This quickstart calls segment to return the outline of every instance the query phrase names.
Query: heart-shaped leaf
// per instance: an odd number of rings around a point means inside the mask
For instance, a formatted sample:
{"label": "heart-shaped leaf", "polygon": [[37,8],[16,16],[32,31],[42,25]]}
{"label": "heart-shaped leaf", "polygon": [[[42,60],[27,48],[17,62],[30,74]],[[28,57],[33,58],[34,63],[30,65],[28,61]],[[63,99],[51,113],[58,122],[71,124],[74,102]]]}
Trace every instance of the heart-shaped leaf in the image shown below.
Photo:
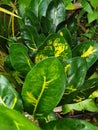
{"label": "heart-shaped leaf", "polygon": [[19,111],[22,111],[22,101],[19,96],[17,92],[17,90],[16,92],[12,85],[8,80],[7,78],[2,75],[0,75],[0,104],[1,104],[12,109],[15,109]]}
{"label": "heart-shaped leaf", "polygon": [[12,110],[1,105],[0,106],[0,129],[3,130],[41,130],[41,129],[28,119],[25,117],[20,113],[18,111]]}
{"label": "heart-shaped leaf", "polygon": [[43,60],[36,64],[32,69],[27,75],[22,89],[22,95],[24,102],[25,107],[30,111],[31,110],[33,112],[34,116],[40,116],[38,117],[47,116],[59,102],[62,97],[63,94],[65,89],[65,76],[62,64],[60,62],[57,58],[53,57],[51,57]]}

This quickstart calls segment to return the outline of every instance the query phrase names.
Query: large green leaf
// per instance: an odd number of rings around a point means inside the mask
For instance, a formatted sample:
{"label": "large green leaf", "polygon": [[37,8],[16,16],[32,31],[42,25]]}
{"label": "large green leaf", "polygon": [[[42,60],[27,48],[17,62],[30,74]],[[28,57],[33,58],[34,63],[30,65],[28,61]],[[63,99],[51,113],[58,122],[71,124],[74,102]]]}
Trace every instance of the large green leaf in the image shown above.
{"label": "large green leaf", "polygon": [[71,104],[67,104],[63,105],[62,110],[63,110],[63,114],[66,114],[73,110],[80,111],[84,111],[97,112],[98,114],[98,106],[96,102],[95,104],[95,99],[87,99],[78,103]]}
{"label": "large green leaf", "polygon": [[[66,104],[64,103],[69,104],[77,102],[80,102],[88,98],[89,98],[89,97],[92,93],[98,89],[98,79],[93,79],[89,80],[86,80],[82,86],[80,87],[82,88],[75,90],[77,91],[74,91],[70,90],[72,91],[68,90],[70,91],[66,90],[60,103],[62,104],[60,105],[62,105]],[[69,92],[66,92],[67,91]]]}
{"label": "large green leaf", "polygon": [[12,85],[8,80],[7,78],[2,75],[0,75],[0,104],[1,104],[12,109],[15,109],[19,111],[22,111],[22,101],[19,96],[17,92],[17,90],[16,92]]}
{"label": "large green leaf", "polygon": [[33,112],[34,116],[40,116],[38,117],[47,116],[59,102],[64,92],[65,88],[65,76],[62,64],[60,62],[57,58],[53,57],[51,57],[43,60],[36,64],[32,69],[27,75],[22,89],[22,95],[24,102],[25,107],[30,111],[31,110]]}
{"label": "large green leaf", "polygon": [[90,68],[95,62],[98,58],[98,44],[91,41],[87,41],[87,42],[82,43],[76,47],[73,51],[73,56],[80,56],[85,59],[87,63],[87,67]]}
{"label": "large green leaf", "polygon": [[49,5],[52,0],[32,0],[30,4],[30,8],[35,15],[39,18],[41,18],[41,17],[46,15],[46,12]]}
{"label": "large green leaf", "polygon": [[58,34],[52,34],[48,36],[46,40],[45,40],[43,45],[41,46],[40,47],[35,58],[35,63],[36,63],[41,60],[45,58],[53,56],[57,57],[62,60],[68,59],[71,58],[71,54],[72,56],[71,51],[71,50],[68,44],[64,38]]}
{"label": "large green leaf", "polygon": [[72,58],[68,60],[63,61],[63,65],[64,65],[65,72],[67,75],[67,84],[66,88],[71,92],[72,90],[72,92],[78,90],[76,89],[80,89],[84,82],[87,71],[87,66],[86,62],[83,58],[79,57],[76,57]]}
{"label": "large green leaf", "polygon": [[65,7],[62,1],[63,0],[59,0],[57,1],[55,0],[51,2],[48,8],[46,16],[48,16],[46,17],[52,20],[52,24],[57,27],[57,25],[59,25],[63,20],[64,22],[65,16]]}
{"label": "large green leaf", "polygon": [[24,74],[27,74],[31,69],[33,65],[33,64],[29,57],[28,56],[28,51],[26,47],[22,44],[12,44],[10,48],[9,49],[9,54],[11,62],[12,65],[14,69]]}
{"label": "large green leaf", "polygon": [[21,35],[24,42],[24,43],[28,48],[29,53],[33,54],[34,53],[36,52],[37,48],[37,44],[38,34],[35,28],[32,27],[32,25],[28,26],[24,25],[24,27],[22,27],[21,31]]}
{"label": "large green leaf", "polygon": [[20,24],[21,32],[22,39],[23,39],[25,44],[33,54],[37,49],[37,47],[39,47],[42,43],[43,42],[45,37],[43,33],[39,34],[38,32],[40,31],[41,27],[38,19],[33,12],[29,9],[28,9],[25,14],[23,18],[23,23]]}
{"label": "large green leaf", "polygon": [[41,129],[28,119],[18,112],[14,110],[12,110],[1,105],[0,106],[0,130],[41,130]]}
{"label": "large green leaf", "polygon": [[51,121],[53,122],[47,123],[47,124],[43,126],[43,130],[98,130],[98,127],[94,125],[93,125],[90,123],[89,122],[77,119],[73,118],[75,119],[69,118],[65,118],[67,119],[62,119],[55,121]]}
{"label": "large green leaf", "polygon": [[65,92],[61,101],[61,104],[70,103],[72,103],[77,96],[79,97],[78,92],[80,92],[80,91],[83,87],[83,83],[84,83],[87,71],[87,65],[85,59],[84,59],[80,57],[76,57],[63,61],[63,65],[64,67],[65,73],[67,76],[67,82]]}

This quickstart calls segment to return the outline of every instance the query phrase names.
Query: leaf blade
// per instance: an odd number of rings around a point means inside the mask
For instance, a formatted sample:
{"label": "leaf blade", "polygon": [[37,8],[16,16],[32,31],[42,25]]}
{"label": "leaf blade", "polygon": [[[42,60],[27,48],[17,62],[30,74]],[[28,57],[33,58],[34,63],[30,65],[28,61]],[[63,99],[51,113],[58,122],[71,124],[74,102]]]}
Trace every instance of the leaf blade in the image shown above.
{"label": "leaf blade", "polygon": [[[58,59],[53,57],[49,58],[48,58],[41,61],[33,67],[31,71],[27,76],[25,82],[23,86],[22,92],[22,96],[24,100],[25,104],[27,108],[31,108],[32,111],[35,116],[45,116],[51,112],[53,108],[57,105],[61,98],[65,89],[65,75],[63,70],[62,65]],[[27,92],[31,95],[31,100],[30,98],[28,102],[28,99]],[[51,105],[52,100],[54,100],[54,101]],[[32,87],[29,87],[30,86]]]}

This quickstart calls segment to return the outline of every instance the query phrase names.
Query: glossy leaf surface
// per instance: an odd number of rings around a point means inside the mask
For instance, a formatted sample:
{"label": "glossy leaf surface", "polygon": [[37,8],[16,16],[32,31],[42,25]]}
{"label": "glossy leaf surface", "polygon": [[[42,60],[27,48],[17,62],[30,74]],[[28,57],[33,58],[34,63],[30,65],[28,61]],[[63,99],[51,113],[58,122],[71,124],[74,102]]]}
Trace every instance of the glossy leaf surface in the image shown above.
{"label": "glossy leaf surface", "polygon": [[76,89],[77,90],[78,89],[83,85],[87,71],[87,66],[85,60],[80,57],[75,57],[68,60],[65,60],[63,63],[65,71],[65,72],[67,75],[67,89],[70,89],[71,92],[71,89],[75,90]]}
{"label": "glossy leaf surface", "polygon": [[41,18],[41,17],[46,15],[46,12],[49,5],[52,0],[32,0],[30,4],[30,8],[35,15],[39,18]]}
{"label": "glossy leaf surface", "polygon": [[86,60],[87,64],[87,66],[88,68],[92,66],[98,58],[98,44],[91,41],[87,42],[82,43],[76,47],[73,51],[73,56],[80,56]]}
{"label": "glossy leaf surface", "polygon": [[24,102],[25,107],[30,111],[31,110],[34,115],[37,116],[41,117],[43,116],[47,116],[59,102],[64,92],[65,88],[65,76],[62,64],[60,62],[57,58],[53,57],[49,58],[48,58],[41,61],[33,67],[31,71],[27,74],[26,79],[24,83],[22,91],[22,95]]}
{"label": "glossy leaf surface", "polygon": [[87,99],[83,101],[78,103],[70,104],[66,104],[62,107],[63,111],[63,114],[66,114],[73,110],[80,111],[87,111],[94,112],[98,112],[98,108],[97,103],[96,104],[94,100],[96,99]]}
{"label": "glossy leaf surface", "polygon": [[31,69],[33,65],[33,64],[29,57],[28,58],[28,53],[27,55],[28,51],[27,49],[24,45],[20,44],[15,44],[11,45],[11,46],[9,50],[10,57],[11,63],[14,69],[24,74],[27,74]]}
{"label": "glossy leaf surface", "polygon": [[89,80],[85,80],[85,81],[79,90],[78,88],[77,90],[72,92],[72,90],[67,92],[66,90],[61,101],[61,104],[64,105],[65,103],[68,104],[79,102],[80,102],[88,98],[89,98],[90,95],[95,91],[96,91],[97,88],[98,90],[98,79],[93,79]]}
{"label": "glossy leaf surface", "polygon": [[63,20],[64,22],[65,16],[65,8],[63,3],[62,0],[57,0],[59,1],[52,1],[49,6],[47,10],[47,12],[46,16],[50,19],[52,20],[52,24],[57,27],[58,24],[59,26],[59,22],[60,24]]}
{"label": "glossy leaf surface", "polygon": [[19,96],[17,92],[17,90],[16,92],[12,85],[8,80],[7,78],[2,75],[0,75],[0,104],[1,104],[12,109],[15,109],[19,111],[22,111],[22,101]]}
{"label": "glossy leaf surface", "polygon": [[9,109],[1,105],[0,106],[0,130],[41,130],[41,129],[28,119],[25,117],[20,113],[14,110]]}
{"label": "glossy leaf surface", "polygon": [[53,122],[47,123],[48,124],[44,125],[43,130],[98,130],[98,127],[91,124],[89,122],[77,119],[73,118],[75,119],[67,118],[66,119],[62,119],[55,121],[51,121]]}
{"label": "glossy leaf surface", "polygon": [[58,33],[63,37],[64,37],[66,41],[67,41],[70,46],[72,46],[72,40],[70,31],[66,28],[65,27],[61,29],[60,29]]}
{"label": "glossy leaf surface", "polygon": [[27,8],[29,7],[30,3],[32,0],[21,0],[23,1],[19,0],[18,0],[19,8],[19,12],[22,17],[23,17],[25,13]]}
{"label": "glossy leaf surface", "polygon": [[71,58],[71,54],[72,56],[71,51],[71,50],[68,44],[64,38],[58,34],[50,34],[52,35],[48,36],[44,43],[39,49],[35,58],[35,63],[36,63],[41,60],[45,58],[53,56],[57,57],[62,60],[66,59]]}

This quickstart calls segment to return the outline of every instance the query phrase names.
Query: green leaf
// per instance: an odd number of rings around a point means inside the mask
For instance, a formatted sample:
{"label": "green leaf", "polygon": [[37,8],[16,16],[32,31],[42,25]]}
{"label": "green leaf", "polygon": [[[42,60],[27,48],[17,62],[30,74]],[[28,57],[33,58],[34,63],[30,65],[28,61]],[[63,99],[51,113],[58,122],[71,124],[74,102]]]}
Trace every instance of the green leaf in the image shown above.
{"label": "green leaf", "polygon": [[66,6],[66,10],[74,10],[75,9],[74,4],[70,3]]}
{"label": "green leaf", "polygon": [[73,118],[75,119],[69,118],[65,118],[67,119],[58,119],[60,120],[50,122],[45,125],[44,124],[43,130],[98,130],[98,127],[93,125],[90,123],[89,122],[77,119]]}
{"label": "green leaf", "polygon": [[2,75],[0,75],[0,104],[1,104],[12,109],[15,109],[19,111],[22,111],[22,101],[19,96],[17,92],[17,90],[16,92],[12,85],[8,80],[7,78]]}
{"label": "green leaf", "polygon": [[49,5],[52,0],[32,0],[30,4],[30,8],[35,15],[39,18],[41,18],[41,17],[46,15],[46,12]]}
{"label": "green leaf", "polygon": [[73,110],[80,111],[87,111],[94,112],[98,112],[98,106],[96,102],[95,104],[95,99],[87,99],[85,100],[77,103],[71,104],[66,104],[62,107],[63,113],[64,114],[66,114]]}
{"label": "green leaf", "polygon": [[83,9],[83,10],[87,12],[88,13],[92,13],[93,12],[92,8],[88,2],[86,0],[82,0],[81,5],[82,3]]}
{"label": "green leaf", "polygon": [[69,5],[69,3],[70,3],[74,0],[66,0],[68,1],[64,0],[63,0],[63,4],[64,2],[65,7]]}
{"label": "green leaf", "polygon": [[19,10],[20,15],[23,17],[25,13],[27,8],[29,8],[30,2],[33,0],[18,0]]}
{"label": "green leaf", "polygon": [[70,91],[68,93],[75,91],[78,89],[80,89],[84,82],[87,71],[87,65],[85,59],[84,59],[80,57],[75,57],[73,58],[72,58],[68,60],[63,61],[63,64],[65,72],[67,76],[67,86],[66,87],[67,91]]}
{"label": "green leaf", "polygon": [[25,14],[23,18],[23,19],[25,26],[30,26],[32,27],[37,31],[41,30],[40,29],[40,25],[39,21],[37,17],[32,11],[33,10],[27,9]]}
{"label": "green leaf", "polygon": [[21,33],[22,39],[24,40],[24,44],[28,47],[29,54],[30,53],[32,54],[36,52],[37,48],[37,44],[38,34],[36,30],[36,29],[31,26],[26,26],[26,24],[23,28],[22,26]]}
{"label": "green leaf", "polygon": [[47,116],[59,102],[64,92],[65,88],[65,81],[66,81],[64,72],[63,67],[59,60],[57,58],[53,57],[49,58],[48,58],[41,61],[33,67],[31,71],[27,74],[22,90],[22,95],[24,102],[25,107],[30,111],[31,110],[33,112],[34,116],[40,117]]}
{"label": "green leaf", "polygon": [[64,38],[58,34],[51,34],[51,36],[50,34],[44,42],[42,46],[41,45],[36,55],[35,59],[35,63],[36,63],[41,60],[45,58],[53,56],[57,57],[62,60],[65,60],[71,58],[71,50],[68,44]]}
{"label": "green leaf", "polygon": [[55,33],[56,31],[56,26],[53,24],[51,23],[53,23],[51,19],[49,19],[46,17],[42,17],[41,19],[42,31],[46,36],[52,33]]}
{"label": "green leaf", "polygon": [[88,23],[92,23],[94,21],[98,19],[98,11],[93,11],[93,12],[88,14],[87,16],[88,20]]}
{"label": "green leaf", "polygon": [[65,16],[65,8],[63,3],[62,0],[57,0],[59,1],[52,1],[49,6],[47,10],[46,16],[47,18],[52,20],[52,24],[57,27],[57,25],[59,25],[63,20],[64,22]]}
{"label": "green leaf", "polygon": [[80,56],[86,60],[88,69],[93,65],[98,58],[98,44],[94,42],[90,41],[86,41],[88,42],[85,42],[79,45],[75,48],[73,50],[73,56],[75,57],[76,56]]}
{"label": "green leaf", "polygon": [[72,39],[70,31],[65,27],[61,29],[57,32],[61,35],[61,36],[65,38],[65,39],[71,47],[72,45]]}
{"label": "green leaf", "polygon": [[41,129],[28,119],[25,117],[20,113],[14,110],[12,110],[1,105],[0,106],[0,129],[3,130],[41,130]]}
{"label": "green leaf", "polygon": [[98,1],[96,0],[90,0],[91,5],[95,8],[98,7]]}
{"label": "green leaf", "polygon": [[89,98],[89,97],[93,92],[97,90],[98,86],[98,79],[96,78],[97,79],[86,80],[82,86],[80,87],[82,88],[75,90],[77,91],[73,91],[71,90],[70,92],[70,88],[68,91],[67,88],[60,103],[62,105],[66,104],[64,103],[69,104],[79,102],[80,102],[88,98]]}
{"label": "green leaf", "polygon": [[31,69],[33,65],[33,64],[29,57],[28,58],[28,53],[27,55],[28,51],[27,48],[22,44],[12,44],[10,48],[9,49],[9,54],[11,62],[12,65],[14,69],[24,74],[27,74]]}

